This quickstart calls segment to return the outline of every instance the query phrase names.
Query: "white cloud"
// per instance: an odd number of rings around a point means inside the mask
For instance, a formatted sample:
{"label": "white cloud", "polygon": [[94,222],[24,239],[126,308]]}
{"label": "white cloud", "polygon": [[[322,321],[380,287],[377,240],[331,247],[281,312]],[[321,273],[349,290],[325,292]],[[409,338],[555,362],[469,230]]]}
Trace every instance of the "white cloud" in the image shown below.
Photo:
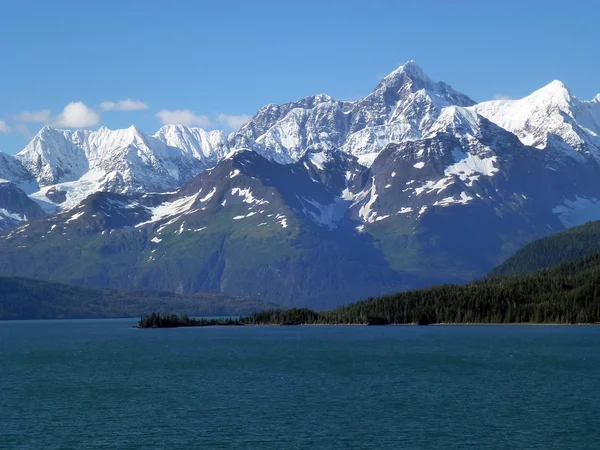
{"label": "white cloud", "polygon": [[1,120],[0,121],[0,134],[6,134],[10,133],[11,129],[5,121]]}
{"label": "white cloud", "polygon": [[95,126],[99,124],[101,118],[100,114],[93,109],[88,107],[82,102],[72,102],[66,105],[62,113],[55,119],[55,123],[57,126],[69,128],[86,128]]}
{"label": "white cloud", "polygon": [[244,124],[250,120],[251,116],[247,115],[239,115],[219,114],[217,117],[217,122],[224,124],[228,128],[235,131],[240,129]]}
{"label": "white cloud", "polygon": [[39,111],[26,111],[22,112],[15,116],[15,120],[20,122],[31,123],[46,123],[50,122],[51,116],[51,110],[46,109]]}
{"label": "white cloud", "polygon": [[210,120],[205,114],[200,116],[185,108],[184,110],[175,110],[171,111],[167,110],[160,110],[155,116],[160,120],[163,125],[174,124],[180,124],[186,126],[195,126],[205,128],[213,126]]}
{"label": "white cloud", "polygon": [[492,98],[495,100],[510,100],[513,99],[509,96],[501,94],[497,94]]}
{"label": "white cloud", "polygon": [[17,131],[24,136],[28,138],[34,137],[31,131],[27,126],[25,123],[18,123],[15,127],[16,131]]}
{"label": "white cloud", "polygon": [[103,111],[114,111],[112,110],[121,111],[135,111],[144,110],[148,109],[148,105],[141,101],[132,100],[128,98],[117,102],[109,101],[102,102],[100,106]]}

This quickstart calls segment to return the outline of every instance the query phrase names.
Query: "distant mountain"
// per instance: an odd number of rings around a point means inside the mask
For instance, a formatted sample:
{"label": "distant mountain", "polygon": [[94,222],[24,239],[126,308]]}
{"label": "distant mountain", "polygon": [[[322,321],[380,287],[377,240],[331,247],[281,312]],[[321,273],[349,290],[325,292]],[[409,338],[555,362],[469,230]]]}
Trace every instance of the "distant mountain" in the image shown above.
{"label": "distant mountain", "polygon": [[568,263],[577,259],[591,254],[600,253],[600,221],[596,221],[558,233],[549,236],[532,242],[521,249],[497,267],[491,272],[491,276],[519,275],[550,268],[563,263]]}
{"label": "distant mountain", "polygon": [[157,139],[170,147],[180,149],[183,154],[200,162],[202,170],[214,167],[217,163],[229,154],[230,150],[228,146],[227,137],[223,131],[217,130],[207,132],[199,128],[190,128],[180,125],[168,125],[161,128],[154,136]]}
{"label": "distant mountain", "polygon": [[338,149],[360,158],[361,163],[368,165],[376,155],[389,144],[420,139],[439,116],[443,108],[453,105],[470,106],[475,103],[466,96],[453,90],[450,86],[442,82],[435,83],[411,60],[384,78],[368,96],[355,102],[337,101],[326,95],[319,95],[283,105],[268,105],[264,107],[230,138],[230,147],[236,149],[249,149],[280,163],[289,163],[298,160],[304,152]]}
{"label": "distant mountain", "polygon": [[180,314],[211,316],[248,314],[274,306],[273,305],[245,297],[230,297],[217,294],[199,294],[186,296],[163,292],[135,290],[121,291],[110,289],[100,289],[86,288],[24,278],[12,278],[0,277],[0,320],[48,319],[141,317],[151,311],[169,312],[174,311]]}
{"label": "distant mountain", "polygon": [[600,217],[599,97],[589,102],[577,100],[561,83],[554,82],[522,100],[476,103],[442,82],[434,82],[412,61],[386,76],[366,98],[353,102],[337,101],[324,94],[281,105],[268,105],[257,112],[238,132],[229,133],[166,125],[153,137],[135,128],[76,132],[43,129],[27,148],[13,159],[0,157],[0,170],[48,211],[59,208],[59,213],[36,219],[0,234],[0,274],[25,276],[93,286],[138,287],[189,293],[206,291],[252,296],[285,305],[306,305],[323,308],[375,295],[439,283],[464,282],[480,277],[530,241]]}
{"label": "distant mountain", "polygon": [[39,205],[33,201],[20,189],[14,183],[4,180],[0,180],[0,230],[6,230],[14,227],[33,218],[41,216],[45,214]]}
{"label": "distant mountain", "polygon": [[0,152],[0,180],[9,181],[20,184],[24,186],[30,186],[34,188],[38,187],[36,181],[31,173],[23,166],[19,160],[12,156],[5,153]]}
{"label": "distant mountain", "polygon": [[418,139],[447,105],[469,106],[475,103],[443,83],[436,83],[429,79],[414,62],[409,62],[386,77],[370,95],[357,102],[339,102],[326,95],[319,95],[283,105],[269,105],[263,108],[237,132],[227,136],[221,131],[210,131],[171,124],[162,128],[152,137],[134,127],[114,131],[103,127],[96,131],[72,131],[43,128],[25,149],[15,156],[16,161],[1,164],[13,158],[3,154],[0,160],[0,176],[19,184],[37,182],[27,190],[49,212],[72,208],[91,193],[102,191],[120,193],[143,192],[162,192],[176,189],[194,176],[215,165],[226,156],[241,150],[252,150],[279,163],[294,163],[307,151],[333,150],[338,149],[361,158],[362,163],[367,164],[389,143]]}
{"label": "distant mountain", "polygon": [[[190,148],[178,148],[170,146],[157,137],[149,136],[133,126],[124,130],[111,131],[103,127],[96,131],[83,130],[72,132],[44,127],[26,148],[14,157],[35,179],[39,188],[31,197],[51,211],[57,207],[64,210],[71,208],[92,193],[102,191],[120,193],[147,192],[157,192],[175,189],[206,168],[211,158]],[[167,141],[170,134],[164,129],[158,135]]]}
{"label": "distant mountain", "polygon": [[593,101],[581,101],[574,97],[569,90],[562,82],[556,80],[521,100],[500,100],[481,103],[472,108],[479,114],[518,136],[523,143],[540,149],[553,149],[556,155],[578,160],[593,159],[596,163],[600,162],[600,93]]}
{"label": "distant mountain", "polygon": [[[282,166],[253,152],[239,152],[189,182],[175,193],[129,195],[98,193],[90,196],[74,209],[28,223],[26,234],[21,226],[0,237],[0,247],[7,252],[0,254],[0,271],[7,275],[20,275],[93,286],[140,287],[186,293],[211,291],[250,296],[286,305],[305,304],[337,305],[354,296],[366,297],[373,292],[388,292],[416,285],[416,277],[390,269],[382,252],[373,246],[372,238],[356,229],[359,223],[349,216],[353,201],[342,198],[352,190],[361,189],[361,169],[355,159],[339,153],[308,155],[296,164]],[[356,186],[348,187],[347,172],[354,175]]]}

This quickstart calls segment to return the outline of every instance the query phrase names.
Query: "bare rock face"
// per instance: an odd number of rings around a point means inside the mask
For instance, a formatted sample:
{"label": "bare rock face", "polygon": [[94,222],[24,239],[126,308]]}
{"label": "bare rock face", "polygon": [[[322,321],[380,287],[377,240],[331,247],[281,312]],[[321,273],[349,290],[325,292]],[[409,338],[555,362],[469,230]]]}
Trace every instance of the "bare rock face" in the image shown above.
{"label": "bare rock face", "polygon": [[[386,76],[367,97],[354,102],[339,101],[322,94],[286,104],[263,106],[239,131],[229,134],[169,124],[152,137],[133,127],[125,130],[67,131],[44,128],[23,151],[14,157],[0,154],[0,176],[9,182],[0,185],[0,224],[0,274],[40,277],[85,285],[151,288],[186,293],[209,291],[251,296],[289,305],[307,305],[323,308],[375,295],[437,283],[462,282],[484,275],[495,265],[532,240],[600,217],[600,96],[591,101],[578,101],[561,82],[554,82],[523,99],[477,103],[442,82],[434,82],[412,61]],[[59,212],[24,224],[24,220],[44,214],[30,198],[48,210],[59,207]]]}
{"label": "bare rock face", "polygon": [[30,219],[42,216],[45,214],[41,207],[33,201],[19,188],[13,182],[0,181],[0,230],[4,230],[12,228],[25,222]]}

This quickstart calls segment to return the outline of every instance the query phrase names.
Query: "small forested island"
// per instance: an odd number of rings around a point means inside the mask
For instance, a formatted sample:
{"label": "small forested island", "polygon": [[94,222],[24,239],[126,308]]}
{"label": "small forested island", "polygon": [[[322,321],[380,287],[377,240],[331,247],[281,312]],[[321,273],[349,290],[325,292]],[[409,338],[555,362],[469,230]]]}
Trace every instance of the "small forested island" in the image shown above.
{"label": "small forested island", "polygon": [[244,325],[239,319],[229,318],[208,319],[204,318],[192,318],[187,315],[179,316],[175,314],[170,314],[152,313],[151,315],[142,317],[135,328],[163,328],[192,327],[214,326],[218,325],[223,326]]}

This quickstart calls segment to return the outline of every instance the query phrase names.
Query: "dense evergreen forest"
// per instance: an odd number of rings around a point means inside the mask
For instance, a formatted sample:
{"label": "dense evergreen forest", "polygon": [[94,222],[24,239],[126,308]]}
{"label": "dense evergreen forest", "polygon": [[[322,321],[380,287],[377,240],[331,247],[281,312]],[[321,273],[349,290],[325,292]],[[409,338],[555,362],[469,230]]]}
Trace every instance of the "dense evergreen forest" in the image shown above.
{"label": "dense evergreen forest", "polygon": [[180,295],[167,292],[136,290],[97,289],[16,277],[0,277],[0,320],[29,319],[92,318],[127,317],[138,317],[148,311],[166,311],[207,316],[234,315],[248,314],[274,305],[250,298],[242,297],[233,297],[217,294]]}
{"label": "dense evergreen forest", "polygon": [[170,314],[152,313],[151,315],[142,317],[139,321],[137,328],[166,328],[187,327],[222,326],[242,325],[242,322],[236,318],[215,318],[211,319],[203,318],[192,318],[187,315],[179,316],[175,314]]}
{"label": "dense evergreen forest", "polygon": [[464,285],[445,285],[391,295],[376,299],[371,299],[321,313],[304,310],[270,311],[255,314],[244,319],[245,323],[302,324],[340,324],[479,323],[600,323],[600,252],[569,263],[565,263],[548,270],[542,270],[528,275],[492,278]]}
{"label": "dense evergreen forest", "polygon": [[490,276],[511,275],[519,275],[553,267],[559,264],[577,259],[590,254],[600,252],[600,221],[592,222],[540,239],[536,240],[522,248],[492,271]]}
{"label": "dense evergreen forest", "polygon": [[[349,324],[379,325],[390,324],[480,323],[551,323],[562,324],[585,323],[600,323],[600,252],[549,269],[545,269],[528,275],[490,278],[465,285],[444,285],[367,300],[324,312],[319,312],[306,309],[270,310],[239,318],[230,324],[253,325]],[[217,321],[203,321],[203,325],[222,325]],[[171,326],[179,326],[176,316],[170,323]],[[155,320],[150,326],[160,326]]]}

